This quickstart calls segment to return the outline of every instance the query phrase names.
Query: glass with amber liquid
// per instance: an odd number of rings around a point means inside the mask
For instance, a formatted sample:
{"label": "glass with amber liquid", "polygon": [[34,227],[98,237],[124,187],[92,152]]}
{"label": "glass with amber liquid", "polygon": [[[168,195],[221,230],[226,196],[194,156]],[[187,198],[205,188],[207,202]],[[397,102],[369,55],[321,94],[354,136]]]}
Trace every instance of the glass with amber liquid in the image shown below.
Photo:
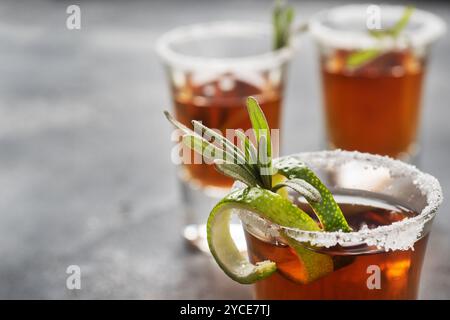
{"label": "glass with amber liquid", "polygon": [[[328,147],[385,155],[413,162],[419,150],[418,144],[423,86],[430,46],[446,29],[443,21],[430,13],[415,9],[410,17],[407,27],[400,34],[399,38],[377,38],[371,35],[367,26],[370,11],[368,5],[347,5],[317,14],[312,20],[311,31],[317,42],[320,54],[320,60],[326,133]],[[380,26],[387,28],[395,24],[403,14],[404,6],[380,6]],[[351,63],[352,55],[371,50],[377,52],[356,65]]]}
{"label": "glass with amber liquid", "polygon": [[[164,63],[168,75],[175,116],[184,125],[192,127],[191,120],[197,120],[207,127],[217,130],[226,135],[228,129],[241,129],[245,131],[251,128],[245,105],[246,98],[251,95],[258,100],[272,129],[279,129],[280,125],[283,95],[288,64],[294,49],[287,47],[273,51],[271,47],[272,41],[271,25],[245,22],[214,22],[188,26],[175,29],[167,33],[160,38],[157,45],[158,52]],[[234,181],[218,173],[212,165],[195,161],[194,151],[190,153],[191,163],[181,163],[178,172],[182,191],[183,207],[186,213],[184,235],[189,242],[204,251],[208,250],[205,240],[205,222],[208,214],[216,201],[228,192]],[[274,139],[274,155],[279,147],[278,140]]]}
{"label": "glass with amber liquid", "polygon": [[[353,231],[349,233],[335,232],[310,232],[276,226],[256,216],[240,215],[244,225],[249,257],[253,263],[270,259],[277,264],[277,271],[268,278],[255,283],[255,298],[260,299],[416,299],[418,295],[421,271],[432,221],[442,199],[442,192],[436,179],[400,161],[373,155],[340,151],[330,151],[296,155],[318,174],[320,178],[331,190]],[[321,278],[305,284],[305,274],[301,262],[293,249],[286,245],[277,233],[282,229],[310,250],[330,256],[333,260],[334,270]],[[302,197],[293,201],[306,212],[315,217]]]}

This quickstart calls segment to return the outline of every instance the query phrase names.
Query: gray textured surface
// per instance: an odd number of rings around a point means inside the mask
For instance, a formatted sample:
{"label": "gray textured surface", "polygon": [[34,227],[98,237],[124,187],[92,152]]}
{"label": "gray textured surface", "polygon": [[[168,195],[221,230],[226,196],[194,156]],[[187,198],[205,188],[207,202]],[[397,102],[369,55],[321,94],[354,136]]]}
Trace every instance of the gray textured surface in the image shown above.
{"label": "gray textured surface", "polygon": [[[233,18],[265,21],[271,1],[209,1],[125,2],[82,2],[82,31],[68,31],[65,27],[65,9],[70,2],[38,1],[23,2],[3,0],[0,6],[0,298],[251,298],[249,287],[241,287],[229,281],[207,257],[187,251],[179,235],[181,213],[174,168],[170,162],[169,126],[162,119],[161,112],[170,102],[163,71],[153,51],[154,40],[159,34],[175,26],[195,22]],[[315,52],[310,39],[304,39],[301,50],[292,65],[284,115],[285,153],[320,149],[322,127],[319,82],[317,78]],[[438,176],[445,191],[450,185],[448,161],[450,154],[449,64],[450,41],[447,36],[435,48],[426,87],[422,127],[423,148],[422,169]],[[450,204],[445,202],[435,223],[424,267],[421,298],[450,298]],[[65,268],[71,264],[81,265],[83,290],[72,292],[65,289]],[[324,2],[295,3],[301,19],[330,4]],[[429,3],[422,6],[450,20],[450,5]]]}

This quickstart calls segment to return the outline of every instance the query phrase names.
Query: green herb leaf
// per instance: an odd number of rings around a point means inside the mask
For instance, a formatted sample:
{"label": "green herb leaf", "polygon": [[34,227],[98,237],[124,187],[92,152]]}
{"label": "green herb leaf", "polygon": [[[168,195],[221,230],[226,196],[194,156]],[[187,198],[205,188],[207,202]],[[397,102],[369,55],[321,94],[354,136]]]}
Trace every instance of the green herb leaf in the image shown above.
{"label": "green herb leaf", "polygon": [[215,168],[221,173],[236,180],[238,180],[250,187],[261,186],[258,180],[255,176],[251,174],[241,166],[237,164],[232,163],[228,163],[222,160],[218,159],[219,160],[214,160]]}
{"label": "green herb leaf", "polygon": [[195,132],[178,121],[173,117],[171,115],[168,111],[165,110],[164,113],[165,116],[170,123],[171,123],[176,127],[181,130],[186,134],[196,134]]}
{"label": "green herb leaf", "polygon": [[257,159],[258,158],[257,151],[257,150],[253,144],[250,140],[245,134],[245,133],[239,130],[235,130],[235,133],[241,146],[242,150],[244,150],[246,161],[249,166],[253,169],[253,172],[256,177],[258,177],[258,180],[261,181],[260,172]]}
{"label": "green herb leaf", "polygon": [[219,148],[200,136],[189,134],[187,134],[182,137],[182,142],[188,147],[215,164],[217,170],[223,174],[243,182],[249,186],[263,185],[258,179],[259,176],[255,175],[253,171],[248,169],[246,165],[227,162],[223,159],[228,159],[231,161],[232,154]]}
{"label": "green herb leaf", "polygon": [[264,185],[269,190],[272,186],[272,178],[271,149],[270,129],[267,121],[264,114],[257,101],[254,97],[248,97],[247,102],[247,108],[248,112],[252,125],[255,135],[257,143],[258,165],[260,169],[260,175]]}
{"label": "green herb leaf", "polygon": [[275,2],[275,6],[273,12],[273,34],[274,32],[273,46],[274,50],[276,50],[286,46],[289,44],[291,33],[291,26],[294,19],[295,13],[293,7],[285,5],[281,0]]}
{"label": "green herb leaf", "polygon": [[222,148],[225,148],[225,150],[229,150],[233,155],[233,159],[234,163],[241,164],[245,164],[246,162],[245,156],[232,142],[225,138],[222,134],[215,131],[205,126],[200,122],[196,120],[192,121],[195,129],[197,127],[201,129],[203,136],[208,140],[214,137],[214,143],[218,143]]}
{"label": "green herb leaf", "polygon": [[382,50],[376,49],[368,49],[364,50],[361,50],[354,53],[350,55],[347,59],[346,63],[348,67],[355,68],[364,64],[372,60],[380,55],[381,51]]}
{"label": "green herb leaf", "polygon": [[[254,175],[254,169],[251,164],[246,163],[245,156],[234,144],[217,132],[203,125],[197,121],[193,121],[194,125],[200,127],[203,135],[209,139],[213,136],[216,144],[215,147],[217,155],[219,149],[222,153],[222,159],[224,155],[228,161],[234,162],[240,165],[251,174]],[[204,155],[204,150],[211,150],[214,145],[196,132],[185,126],[171,116],[169,112],[163,111],[166,117],[173,125],[181,130],[185,133],[186,137],[183,137],[184,144],[198,153]],[[207,154],[206,158],[211,158]]]}
{"label": "green herb leaf", "polygon": [[408,24],[411,17],[415,9],[413,6],[409,6],[405,8],[405,11],[403,15],[399,21],[392,27],[390,31],[393,37],[398,37],[401,32],[405,29]]}
{"label": "green herb leaf", "polygon": [[[387,37],[392,37],[393,39],[397,39],[401,32],[405,29],[408,24],[411,17],[415,9],[413,6],[407,6],[404,11],[402,16],[392,27],[385,30],[370,30],[369,34],[375,38],[380,39]],[[346,61],[346,65],[351,68],[356,68],[361,66],[371,61],[381,55],[383,51],[375,48],[371,48],[354,52],[348,56]]]}
{"label": "green herb leaf", "polygon": [[182,142],[189,148],[193,150],[207,159],[211,162],[218,159],[222,160],[226,157],[223,150],[217,147],[198,135],[187,134],[182,137]]}
{"label": "green herb leaf", "polygon": [[242,150],[244,150],[245,154],[246,161],[251,164],[257,164],[257,150],[253,144],[247,136],[243,132],[239,130],[235,130],[235,133],[242,147]]}
{"label": "green herb leaf", "polygon": [[[193,121],[194,125],[200,127],[202,131],[201,135],[185,126],[171,116],[169,112],[165,111],[164,113],[166,117],[173,125],[181,130],[185,133],[182,137],[182,143],[213,163],[215,160],[216,167],[219,171],[226,175],[241,181],[250,186],[265,186],[261,179],[257,165],[257,159],[253,164],[246,160],[245,154],[240,150],[230,141],[217,132],[203,125],[197,121]],[[257,158],[254,151],[254,147],[248,140],[248,148],[253,153],[252,157]],[[214,142],[212,143],[203,137],[204,136],[209,139],[214,138]],[[227,162],[219,162],[225,160]]]}
{"label": "green herb leaf", "polygon": [[320,202],[322,199],[320,194],[319,191],[310,184],[304,180],[293,178],[295,179],[290,179],[282,182],[278,184],[273,187],[273,191],[275,192],[279,189],[283,187],[288,187],[300,194],[304,196],[308,201],[315,202]]}
{"label": "green herb leaf", "polygon": [[371,35],[377,38],[387,37],[391,36],[389,37],[397,38],[400,34],[406,27],[407,26],[412,15],[415,9],[413,6],[407,6],[404,11],[403,15],[402,16],[392,27],[385,30],[371,30],[369,31]]}

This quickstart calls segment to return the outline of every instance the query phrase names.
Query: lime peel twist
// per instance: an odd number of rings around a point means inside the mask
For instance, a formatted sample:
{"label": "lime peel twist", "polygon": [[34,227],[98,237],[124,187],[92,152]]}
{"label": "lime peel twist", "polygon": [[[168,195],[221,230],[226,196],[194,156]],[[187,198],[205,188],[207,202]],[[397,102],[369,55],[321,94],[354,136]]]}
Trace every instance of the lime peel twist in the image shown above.
{"label": "lime peel twist", "polygon": [[[313,219],[287,199],[276,193],[257,187],[236,190],[222,199],[213,209],[210,214],[207,225],[207,239],[212,255],[225,273],[234,280],[242,284],[250,284],[262,279],[266,278],[276,271],[277,267],[274,262],[267,260],[260,262],[255,265],[248,261],[239,251],[235,245],[230,233],[229,227],[230,217],[234,210],[240,210],[241,215],[253,213],[277,225],[311,231],[320,231],[319,227]],[[329,256],[310,251],[286,235],[281,230],[280,234],[299,256],[306,258],[300,260],[305,270],[305,283],[315,280],[333,271],[333,262]]]}
{"label": "lime peel twist", "polygon": [[350,232],[352,229],[348,224],[340,208],[335,201],[331,193],[310,168],[307,167],[304,163],[293,157],[286,157],[278,160],[274,165],[278,173],[289,179],[300,179],[305,181],[311,185],[320,193],[321,199],[320,201],[313,201],[309,198],[305,197],[311,207],[318,218],[324,230],[329,232],[336,231]]}
{"label": "lime peel twist", "polygon": [[[201,135],[175,120],[167,111],[165,114],[168,120],[183,132],[182,141],[186,146],[212,161],[219,172],[244,183],[249,187],[231,193],[223,198],[212,210],[209,216],[207,226],[207,238],[210,251],[218,264],[226,274],[239,283],[248,284],[268,277],[277,270],[276,263],[268,260],[253,265],[238,250],[231,236],[229,228],[230,219],[234,209],[239,209],[243,215],[251,212],[279,226],[311,231],[352,231],[331,193],[315,174],[305,164],[294,158],[288,157],[272,161],[270,131],[267,121],[256,99],[250,96],[247,100],[247,109],[257,141],[256,147],[244,134],[237,134],[242,150],[221,135],[195,121],[192,124],[200,128]],[[280,235],[295,252],[305,272],[301,279],[295,279],[302,283],[308,283],[326,275],[333,271],[333,260],[329,256],[311,251],[280,229]],[[307,214],[291,202],[285,189],[287,187],[305,197],[317,216],[323,229]],[[229,162],[229,158],[237,162]],[[210,141],[211,136],[215,141]]]}

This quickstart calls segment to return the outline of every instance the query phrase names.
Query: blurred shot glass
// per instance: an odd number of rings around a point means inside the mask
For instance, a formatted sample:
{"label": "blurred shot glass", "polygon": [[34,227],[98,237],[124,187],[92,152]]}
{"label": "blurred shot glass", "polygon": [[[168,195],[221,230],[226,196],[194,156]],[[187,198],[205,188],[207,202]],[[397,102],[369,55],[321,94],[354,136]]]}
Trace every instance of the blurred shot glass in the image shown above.
{"label": "blurred shot glass", "polygon": [[320,57],[327,142],[327,147],[386,155],[415,163],[418,152],[418,136],[423,82],[431,45],[444,34],[446,27],[443,20],[431,13],[416,9],[411,9],[409,19],[403,30],[394,36],[380,36],[380,31],[390,29],[401,21],[401,17],[405,15],[406,7],[387,5],[379,6],[358,4],[342,6],[321,12],[315,15],[310,22],[310,30],[317,43]]}
{"label": "blurred shot glass", "polygon": [[[251,127],[245,106],[245,102],[248,96],[254,96],[260,104],[272,129],[279,129],[284,89],[288,64],[293,54],[293,48],[289,46],[276,50],[272,50],[272,28],[270,24],[225,21],[191,25],[177,28],[161,36],[157,43],[157,51],[164,64],[168,77],[176,119],[192,129],[191,120],[198,120],[208,127],[219,130],[225,135],[227,129],[241,129],[245,131]],[[208,164],[184,163],[179,166],[178,174],[182,192],[183,208],[185,212],[185,220],[184,237],[197,248],[207,252],[206,233],[205,222],[210,211],[217,200],[229,191],[233,181],[217,172],[213,166]],[[275,150],[280,146],[275,140]],[[242,230],[235,225],[232,230]],[[245,241],[238,241],[244,247]]]}

